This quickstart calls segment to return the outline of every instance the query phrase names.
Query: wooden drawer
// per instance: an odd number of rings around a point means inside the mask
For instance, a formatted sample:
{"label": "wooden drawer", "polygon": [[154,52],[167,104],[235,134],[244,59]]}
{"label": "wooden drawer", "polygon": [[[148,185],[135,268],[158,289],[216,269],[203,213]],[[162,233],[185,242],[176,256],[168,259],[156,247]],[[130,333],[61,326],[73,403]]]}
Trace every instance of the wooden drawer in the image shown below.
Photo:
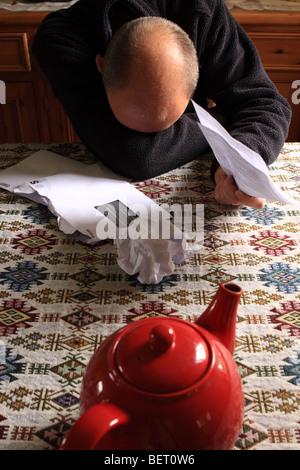
{"label": "wooden drawer", "polygon": [[4,33],[0,33],[0,72],[29,72],[31,69],[30,57],[28,43],[27,32],[6,32]]}
{"label": "wooden drawer", "polygon": [[300,34],[296,33],[260,33],[253,32],[248,33],[257,48],[265,68],[269,70],[300,70]]}

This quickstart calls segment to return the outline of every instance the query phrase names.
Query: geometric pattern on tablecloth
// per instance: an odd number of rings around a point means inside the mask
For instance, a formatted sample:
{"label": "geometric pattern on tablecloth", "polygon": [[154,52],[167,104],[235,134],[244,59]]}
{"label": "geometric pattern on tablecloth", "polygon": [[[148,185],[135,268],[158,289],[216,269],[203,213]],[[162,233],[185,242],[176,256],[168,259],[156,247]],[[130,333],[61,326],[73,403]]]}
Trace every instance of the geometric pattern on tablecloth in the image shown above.
{"label": "geometric pattern on tablecloth", "polygon": [[[238,315],[234,357],[243,383],[245,402],[244,420],[235,450],[300,449],[300,397],[299,393],[300,369],[300,229],[300,210],[295,206],[268,201],[263,210],[223,206],[216,203],[210,176],[210,158],[209,154],[167,174],[136,184],[137,188],[160,204],[204,204],[204,246],[157,285],[141,285],[136,276],[127,275],[118,267],[115,245],[109,240],[93,246],[84,245],[73,236],[66,235],[58,230],[56,218],[45,207],[1,189],[0,243],[0,449],[58,449],[66,433],[79,417],[80,386],[85,369],[92,355],[104,339],[127,323],[147,317],[171,316],[193,322],[207,306],[221,283],[231,281],[238,283],[243,289]],[[13,164],[42,148],[91,164],[92,158],[82,144],[8,144],[0,146],[1,169]],[[298,144],[286,144],[277,160],[269,169],[274,182],[300,200],[299,188],[300,148]]]}

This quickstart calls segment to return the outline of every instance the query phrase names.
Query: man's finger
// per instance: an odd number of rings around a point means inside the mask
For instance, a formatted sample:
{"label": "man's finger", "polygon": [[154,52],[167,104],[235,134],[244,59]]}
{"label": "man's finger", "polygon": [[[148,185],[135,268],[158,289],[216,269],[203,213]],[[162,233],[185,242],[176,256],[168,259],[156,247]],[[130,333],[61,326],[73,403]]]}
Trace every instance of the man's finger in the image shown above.
{"label": "man's finger", "polygon": [[239,190],[237,190],[235,194],[235,195],[241,202],[241,204],[251,207],[259,209],[261,209],[263,208],[265,203],[265,199],[247,195],[243,191]]}

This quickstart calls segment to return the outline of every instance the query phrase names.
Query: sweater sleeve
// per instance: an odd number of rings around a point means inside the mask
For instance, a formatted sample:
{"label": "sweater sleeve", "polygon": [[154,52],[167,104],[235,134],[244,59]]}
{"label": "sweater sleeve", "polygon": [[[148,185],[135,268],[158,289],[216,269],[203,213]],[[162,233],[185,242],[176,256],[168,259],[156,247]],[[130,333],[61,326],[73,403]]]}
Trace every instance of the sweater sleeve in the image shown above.
{"label": "sweater sleeve", "polygon": [[290,107],[286,100],[281,96],[263,68],[259,55],[254,45],[242,28],[231,15],[223,1],[216,0],[217,8],[206,37],[206,47],[201,59],[201,74],[199,87],[206,90],[207,96],[214,100],[220,111],[225,113],[227,118],[226,128],[232,136],[261,155],[268,165],[275,161],[283,145],[288,133],[291,111]]}

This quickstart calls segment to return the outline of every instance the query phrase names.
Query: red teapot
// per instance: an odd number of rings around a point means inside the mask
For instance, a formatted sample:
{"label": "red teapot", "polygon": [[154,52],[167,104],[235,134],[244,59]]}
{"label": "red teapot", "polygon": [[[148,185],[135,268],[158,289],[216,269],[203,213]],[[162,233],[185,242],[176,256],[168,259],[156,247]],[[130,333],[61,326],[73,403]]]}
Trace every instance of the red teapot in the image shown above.
{"label": "red teapot", "polygon": [[83,379],[81,397],[81,416],[68,433],[62,445],[61,450],[83,449],[134,450],[232,450],[240,431],[243,415],[243,393],[240,375],[232,356],[234,351],[237,308],[242,291],[236,284],[222,284],[208,307],[195,323],[168,317],[155,317],[138,320],[116,331],[101,344],[89,362]]}

